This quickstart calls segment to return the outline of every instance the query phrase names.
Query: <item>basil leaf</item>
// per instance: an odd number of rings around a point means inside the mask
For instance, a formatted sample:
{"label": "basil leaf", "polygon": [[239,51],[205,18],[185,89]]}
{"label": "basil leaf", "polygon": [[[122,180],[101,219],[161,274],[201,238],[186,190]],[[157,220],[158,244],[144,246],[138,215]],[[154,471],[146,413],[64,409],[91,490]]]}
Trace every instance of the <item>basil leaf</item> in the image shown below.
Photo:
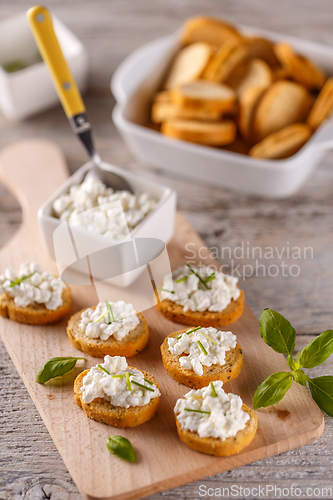
{"label": "basil leaf", "polygon": [[307,378],[309,385],[310,390],[313,398],[319,407],[326,412],[329,416],[333,416],[333,376],[323,376],[312,379]]}
{"label": "basil leaf", "polygon": [[294,360],[291,355],[288,355],[287,360],[289,366],[292,371],[298,370],[299,368],[299,363]]}
{"label": "basil leaf", "polygon": [[42,366],[37,375],[37,382],[43,384],[53,378],[64,375],[72,369],[76,364],[77,360],[85,360],[85,358],[79,357],[56,357],[50,359]]}
{"label": "basil leaf", "polygon": [[306,386],[306,384],[307,378],[305,374],[301,369],[296,369],[298,370],[293,371],[293,377],[296,382],[304,386]]}
{"label": "basil leaf", "polygon": [[259,322],[261,335],[267,345],[277,352],[285,354],[291,354],[295,348],[296,332],[288,320],[287,320],[281,315],[275,311],[270,309],[265,309],[261,314]]}
{"label": "basil leaf", "polygon": [[285,394],[291,386],[292,382],[292,374],[289,372],[285,372],[281,371],[271,375],[260,384],[257,389],[254,395],[253,402],[253,408],[256,409],[269,406],[277,403],[283,398]]}
{"label": "basil leaf", "polygon": [[119,457],[123,459],[133,463],[137,462],[137,457],[132,445],[129,440],[121,436],[116,435],[114,436],[108,437],[106,445],[109,451]]}
{"label": "basil leaf", "polygon": [[327,330],[320,335],[316,338],[311,341],[308,345],[303,348],[298,357],[298,361],[300,365],[305,368],[312,368],[317,366],[323,363],[333,352],[333,330]]}

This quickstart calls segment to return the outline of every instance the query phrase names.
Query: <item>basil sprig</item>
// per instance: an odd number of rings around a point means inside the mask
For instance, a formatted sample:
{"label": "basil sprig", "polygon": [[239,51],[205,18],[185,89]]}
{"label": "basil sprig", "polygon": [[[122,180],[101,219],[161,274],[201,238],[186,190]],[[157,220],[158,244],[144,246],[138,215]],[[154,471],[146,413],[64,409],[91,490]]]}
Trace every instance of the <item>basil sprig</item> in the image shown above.
{"label": "basil sprig", "polygon": [[85,358],[79,357],[56,357],[48,360],[40,369],[37,375],[37,383],[44,384],[51,379],[65,374],[75,367],[77,360],[86,360]]}
{"label": "basil sprig", "polygon": [[287,354],[287,361],[291,372],[278,372],[271,375],[259,385],[254,395],[253,402],[254,409],[265,407],[275,404],[282,400],[284,396],[291,386],[293,380],[301,385],[306,386],[307,382],[313,398],[320,408],[325,411],[328,415],[333,416],[333,376],[324,376],[310,379],[304,372],[302,368],[313,368],[323,363],[333,352],[333,330],[327,330],[313,340],[298,353],[295,360],[292,356],[296,340],[296,332],[290,323],[280,314],[270,309],[265,309],[261,315],[259,323],[262,339],[274,350],[280,353]]}
{"label": "basil sprig", "polygon": [[137,457],[132,445],[127,438],[120,436],[116,435],[114,436],[108,437],[106,445],[109,451],[119,457],[123,459],[133,463],[137,462]]}

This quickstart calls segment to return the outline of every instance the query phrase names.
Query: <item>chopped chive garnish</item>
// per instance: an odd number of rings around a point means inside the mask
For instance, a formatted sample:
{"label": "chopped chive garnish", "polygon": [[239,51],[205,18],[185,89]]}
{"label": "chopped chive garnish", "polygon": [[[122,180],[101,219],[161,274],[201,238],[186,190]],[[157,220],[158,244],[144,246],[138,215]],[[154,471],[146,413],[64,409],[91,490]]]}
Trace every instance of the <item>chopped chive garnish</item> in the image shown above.
{"label": "chopped chive garnish", "polygon": [[134,384],[140,387],[149,391],[154,392],[154,389],[151,388],[137,382],[132,380],[132,384]]}
{"label": "chopped chive garnish", "polygon": [[144,381],[150,384],[151,385],[153,385],[153,382],[150,381],[144,378]]}
{"label": "chopped chive garnish", "polygon": [[175,294],[175,292],[164,288],[159,288],[159,290],[164,291],[168,293]]}
{"label": "chopped chive garnish", "polygon": [[109,309],[109,304],[107,300],[105,300],[106,305],[108,312],[109,320],[109,324],[113,323],[112,322],[112,321]]}
{"label": "chopped chive garnish", "polygon": [[130,376],[129,372],[126,372],[125,377],[126,375],[126,382],[127,390],[130,391],[131,391],[131,385]]}
{"label": "chopped chive garnish", "polygon": [[100,319],[102,319],[106,316],[107,312],[104,313],[98,318],[93,322],[98,322],[102,320]]}
{"label": "chopped chive garnish", "polygon": [[111,375],[110,372],[103,367],[99,364],[98,365],[99,369],[105,372],[106,374]]}
{"label": "chopped chive garnish", "polygon": [[[112,308],[110,303],[106,300],[106,305],[108,310],[109,320],[110,324],[113,320],[114,323],[115,321],[115,320]],[[112,317],[112,321],[111,320]]]}
{"label": "chopped chive garnish", "polygon": [[[189,332],[183,332],[186,333],[188,335],[202,328],[200,325],[199,327],[197,327],[188,331]],[[183,334],[182,334],[175,339],[179,340],[182,336]]]}
{"label": "chopped chive garnish", "polygon": [[214,345],[218,345],[218,344],[213,338],[206,334],[205,333],[201,332],[201,336],[202,335]]}
{"label": "chopped chive garnish", "polygon": [[200,281],[207,289],[209,289],[206,283],[194,270],[187,262],[185,263],[186,265],[191,271]]}
{"label": "chopped chive garnish", "polygon": [[200,413],[206,414],[210,414],[211,412],[208,411],[198,410],[185,408],[184,410],[186,411]]}
{"label": "chopped chive garnish", "polygon": [[29,278],[34,275],[36,271],[32,273],[17,280],[13,282],[9,285],[10,288],[20,284],[25,280]]}
{"label": "chopped chive garnish", "polygon": [[216,278],[215,273],[214,271],[212,274],[205,279],[205,283],[206,283]]}
{"label": "chopped chive garnish", "polygon": [[198,340],[197,343],[204,354],[207,355],[207,351],[206,350],[202,344],[200,340]]}
{"label": "chopped chive garnish", "polygon": [[213,383],[211,380],[210,384],[213,396],[213,397],[217,397],[217,394]]}
{"label": "chopped chive garnish", "polygon": [[112,375],[111,374],[112,378],[122,378],[120,379],[124,378],[124,375],[122,374],[118,374],[120,375]]}
{"label": "chopped chive garnish", "polygon": [[184,281],[187,280],[188,276],[188,275],[185,276],[175,281],[175,283],[179,283]]}

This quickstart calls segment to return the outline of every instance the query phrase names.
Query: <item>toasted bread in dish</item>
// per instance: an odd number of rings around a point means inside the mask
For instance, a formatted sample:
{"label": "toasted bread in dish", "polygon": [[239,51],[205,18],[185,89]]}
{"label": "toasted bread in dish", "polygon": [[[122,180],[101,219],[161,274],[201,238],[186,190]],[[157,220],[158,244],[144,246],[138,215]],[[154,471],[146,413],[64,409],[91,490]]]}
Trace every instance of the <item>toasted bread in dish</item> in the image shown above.
{"label": "toasted bread in dish", "polygon": [[252,87],[246,90],[242,95],[239,100],[238,126],[241,135],[249,145],[254,142],[253,137],[253,121],[256,108],[259,102],[265,91],[265,87],[258,86],[260,87]]}
{"label": "toasted bread in dish", "polygon": [[[83,383],[83,379],[89,370],[86,370],[79,374],[74,383],[74,399],[77,405],[82,408],[87,417],[93,420],[109,425],[117,427],[135,427],[144,423],[151,419],[155,414],[158,408],[160,400],[160,397],[153,398],[147,405],[143,406],[132,407],[126,408],[114,406],[108,401],[103,398],[96,398],[90,403],[85,403],[83,400],[81,391]],[[145,378],[154,384],[159,390],[159,386],[153,376],[146,372],[140,370],[144,374]]]}
{"label": "toasted bread in dish", "polygon": [[312,133],[311,128],[307,125],[302,123],[300,124],[293,124],[283,129],[268,136],[260,142],[253,146],[249,153],[250,156],[258,158],[273,159],[281,159],[289,157],[296,153],[307,141],[310,137]]}
{"label": "toasted bread in dish", "polygon": [[158,103],[164,102],[163,103],[167,102],[171,102],[171,94],[170,90],[162,90],[164,91],[160,91],[154,94],[153,98],[153,102],[155,103],[159,102]]}
{"label": "toasted bread in dish", "polygon": [[303,85],[310,90],[315,89],[320,90],[324,84],[326,79],[325,73],[311,61],[307,58],[294,52],[293,48],[287,43],[282,42],[275,45],[275,52],[278,59],[282,66],[288,70],[294,80]]}
{"label": "toasted bread in dish", "polygon": [[230,40],[225,42],[212,57],[207,66],[203,74],[203,78],[215,82],[226,82],[237,68],[247,60],[248,54],[248,49],[242,41],[236,40]]}
{"label": "toasted bread in dish", "polygon": [[231,88],[225,85],[204,80],[199,80],[190,84],[184,85],[177,88],[172,91],[172,98],[175,103],[187,109],[203,110],[207,110],[211,112],[215,112],[226,113],[233,110],[236,100],[236,94]]}
{"label": "toasted bread in dish", "polygon": [[183,428],[176,417],[177,432],[181,440],[190,448],[203,453],[218,456],[229,456],[239,452],[251,442],[256,433],[258,422],[256,414],[253,410],[244,404],[242,406],[242,410],[248,413],[250,417],[244,429],[238,431],[236,435],[223,440],[219,438],[209,437],[201,438],[198,433],[187,430]]}
{"label": "toasted bread in dish", "polygon": [[255,58],[243,65],[237,70],[235,72],[226,83],[234,89],[238,97],[240,97],[249,89],[254,87],[259,88],[259,87],[264,88],[268,87],[273,81],[273,72],[267,63],[260,59]]}
{"label": "toasted bread in dish", "polygon": [[241,289],[241,294],[236,301],[232,300],[228,306],[222,312],[215,312],[205,311],[201,312],[197,311],[188,311],[184,312],[184,307],[167,299],[160,302],[155,306],[160,313],[172,322],[193,326],[198,326],[207,327],[211,326],[215,328],[219,328],[227,325],[237,320],[241,315],[243,311],[245,295]]}
{"label": "toasted bread in dish", "polygon": [[243,363],[243,357],[242,350],[238,343],[234,349],[231,349],[225,353],[225,364],[221,365],[203,366],[203,375],[199,376],[193,370],[189,370],[182,367],[179,361],[180,356],[170,353],[168,345],[168,338],[173,337],[177,337],[189,329],[185,329],[175,332],[174,332],[167,336],[161,346],[161,352],[163,364],[166,371],[170,376],[178,382],[192,388],[197,389],[207,386],[212,381],[221,380],[225,383],[235,378],[240,374]]}
{"label": "toasted bread in dish", "polygon": [[212,55],[212,49],[209,44],[203,42],[199,42],[188,46],[181,50],[177,55],[171,67],[164,86],[165,89],[171,89],[194,81],[201,77]]}
{"label": "toasted bread in dish", "polygon": [[274,45],[271,41],[261,37],[246,37],[243,43],[247,49],[247,59],[254,58],[258,58],[264,61],[272,67],[278,66],[278,61],[274,49]]}
{"label": "toasted bread in dish", "polygon": [[152,105],[151,116],[152,122],[159,124],[165,121],[176,119],[182,119],[209,121],[218,121],[221,117],[221,112],[217,109],[215,110],[211,109],[198,109],[187,107],[181,106],[173,102],[157,102]]}
{"label": "toasted bread in dish", "polygon": [[70,313],[71,305],[71,295],[70,288],[66,285],[62,294],[63,304],[55,310],[51,310],[46,308],[45,304],[31,304],[26,307],[19,306],[15,304],[14,299],[7,294],[0,295],[0,316],[4,317],[16,322],[33,325],[44,325],[54,323],[59,321],[65,317]]}
{"label": "toasted bread in dish", "polygon": [[266,90],[256,107],[253,119],[253,125],[255,142],[259,142],[267,136],[292,124],[303,122],[307,116],[312,105],[312,99],[305,87],[295,82],[281,80],[274,83]]}
{"label": "toasted bread in dish", "polygon": [[200,144],[210,146],[217,146],[231,143],[235,140],[236,134],[236,124],[229,120],[216,123],[190,120],[179,120],[175,119],[162,123],[161,130],[164,134],[174,138]]}
{"label": "toasted bread in dish", "polygon": [[228,40],[239,40],[243,37],[237,30],[236,28],[222,20],[205,16],[198,16],[187,19],[184,24],[182,29],[180,38],[182,43],[186,45],[192,44],[196,42],[205,42],[211,45],[215,49],[219,48],[222,44]]}
{"label": "toasted bread in dish", "polygon": [[106,340],[103,340],[99,338],[89,338],[80,327],[81,315],[85,308],[72,316],[69,321],[67,327],[67,333],[71,342],[75,348],[88,354],[94,357],[103,357],[107,355],[114,356],[123,356],[128,357],[133,356],[145,348],[149,339],[149,330],[147,322],[143,315],[139,312],[137,315],[140,321],[136,328],[129,332],[124,339],[118,340],[111,336]]}
{"label": "toasted bread in dish", "polygon": [[327,80],[317,98],[311,110],[307,119],[307,123],[311,128],[312,130],[316,130],[323,121],[332,113],[333,109],[333,79],[332,77]]}

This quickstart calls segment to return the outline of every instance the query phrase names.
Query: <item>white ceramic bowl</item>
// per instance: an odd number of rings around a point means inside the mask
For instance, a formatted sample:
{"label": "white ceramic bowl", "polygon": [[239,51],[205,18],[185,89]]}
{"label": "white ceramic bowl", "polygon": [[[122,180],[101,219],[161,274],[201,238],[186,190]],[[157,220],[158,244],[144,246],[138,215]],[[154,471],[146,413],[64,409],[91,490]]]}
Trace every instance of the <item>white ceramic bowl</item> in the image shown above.
{"label": "white ceramic bowl", "polygon": [[[55,200],[62,194],[68,192],[70,187],[81,183],[91,167],[93,162],[89,162],[84,165],[68,179],[38,211],[38,220],[43,242],[48,255],[57,262],[60,276],[67,266],[78,263],[78,270],[85,274],[84,257],[104,249],[119,245],[122,242],[79,228],[75,228],[75,242],[84,241],[83,250],[78,252],[73,246],[73,235],[69,234],[65,223],[52,215],[53,211],[52,207]],[[130,233],[130,240],[142,238],[153,238],[161,241],[166,245],[173,237],[176,205],[176,192],[162,185],[150,180],[144,179],[136,173],[130,172],[109,164],[103,164],[104,168],[125,178],[135,193],[146,192],[160,201],[156,206]],[[144,270],[143,267],[126,273],[121,271],[121,265],[122,255],[120,255],[120,268],[119,275],[111,283],[123,287],[131,285]],[[80,284],[90,284],[89,272],[85,272],[88,277],[88,283],[83,278],[79,278]],[[57,241],[54,237],[55,231],[58,231]],[[59,231],[61,225],[63,229],[61,235]],[[79,268],[83,261],[83,267]]]}
{"label": "white ceramic bowl", "polygon": [[[34,62],[39,53],[31,32],[25,13],[0,21],[0,109],[3,115],[10,121],[19,121],[55,105],[59,102],[49,71],[42,61],[12,73],[5,71],[2,65],[14,61]],[[82,44],[57,18],[53,17],[54,28],[63,52],[81,92],[86,88],[88,72],[88,54]]]}
{"label": "white ceramic bowl", "polygon": [[[178,31],[168,36],[149,43],[138,49],[125,59],[115,72],[111,82],[111,89],[117,102],[113,112],[113,120],[124,140],[135,157],[146,164],[211,184],[271,198],[280,198],[289,196],[296,192],[309,177],[324,155],[326,149],[333,147],[333,119],[327,120],[301,149],[298,153],[287,159],[281,160],[268,160],[256,159],[243,155],[194,144],[170,138],[143,125],[148,121],[150,103],[153,95],[160,87],[171,59],[179,48]],[[237,26],[244,33],[261,35],[275,41],[286,40],[300,53],[308,56],[315,61],[329,74],[333,76],[333,48],[316,43],[259,29]]]}

